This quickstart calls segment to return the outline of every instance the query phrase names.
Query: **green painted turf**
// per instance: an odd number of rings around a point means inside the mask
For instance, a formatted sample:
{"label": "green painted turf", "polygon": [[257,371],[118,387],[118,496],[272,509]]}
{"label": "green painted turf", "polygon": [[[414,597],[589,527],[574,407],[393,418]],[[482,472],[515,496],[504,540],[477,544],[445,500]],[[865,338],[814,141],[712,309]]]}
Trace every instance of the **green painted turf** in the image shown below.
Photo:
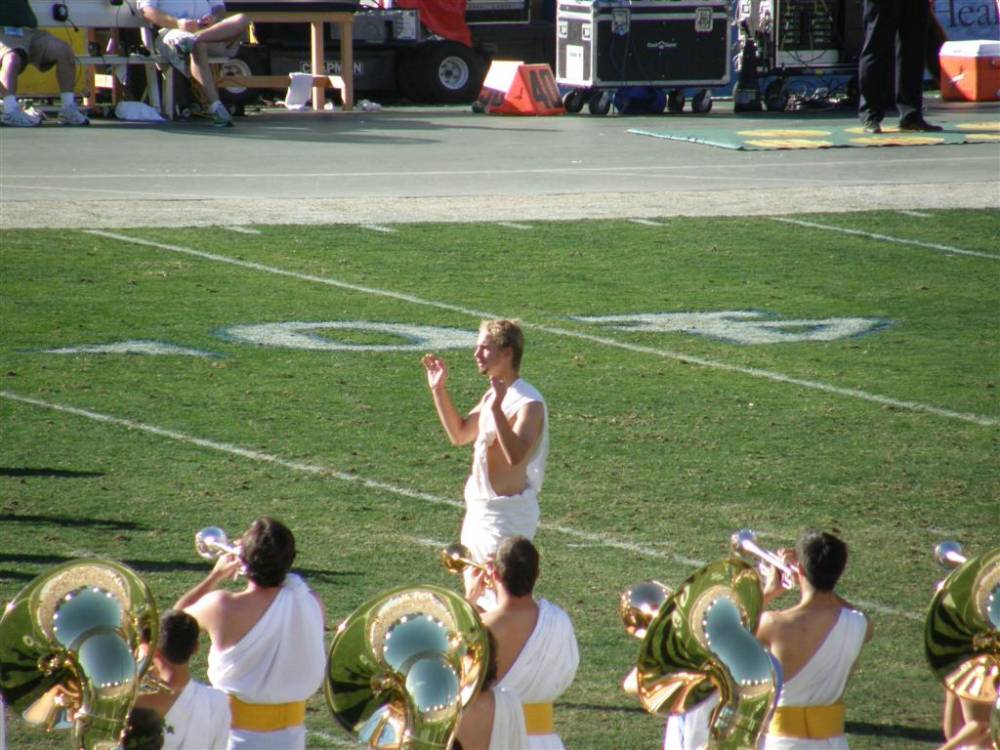
{"label": "green painted turf", "polygon": [[[402,495],[390,487],[459,500],[470,449],[449,447],[434,415],[416,353],[330,353],[252,346],[217,336],[231,325],[283,321],[379,321],[476,330],[478,311],[521,318],[528,326],[523,375],[545,394],[551,409],[552,448],[542,502],[543,594],[565,607],[576,622],[583,660],[576,682],[557,708],[557,723],[569,748],[653,748],[660,743],[663,722],[645,714],[617,687],[637,656],[616,615],[617,596],[625,586],[651,576],[677,585],[703,561],[725,555],[729,534],[745,525],[758,529],[765,546],[788,545],[802,527],[837,528],[853,549],[842,592],[872,613],[878,629],[848,692],[848,728],[855,748],[930,747],[937,736],[941,696],[922,655],[922,613],[941,574],[930,557],[935,542],[957,538],[971,555],[995,546],[1000,535],[997,477],[998,261],[755,219],[663,219],[661,228],[614,221],[535,224],[530,233],[491,225],[403,225],[392,235],[351,227],[263,227],[258,237],[217,230],[122,230],[121,234],[366,288],[357,291],[74,231],[7,231],[0,251],[3,391],[182,433],[177,439],[1,398],[0,598],[7,599],[49,566],[86,553],[109,556],[137,567],[165,607],[208,570],[192,549],[195,529],[218,524],[235,534],[261,513],[284,518],[300,537],[300,567],[324,597],[333,624],[368,597],[393,586],[426,582],[457,586],[437,565],[434,545],[458,538],[459,509]],[[877,333],[835,342],[745,346],[685,334],[614,331],[573,320],[572,316],[759,310],[784,319],[868,317],[891,321]],[[1000,212],[935,210],[927,219],[887,212],[802,217],[816,222],[1000,256]],[[40,349],[150,339],[215,353],[214,357],[43,354]],[[466,350],[440,352],[451,364],[455,401],[470,407],[484,387]],[[337,734],[321,697],[310,703],[311,747],[335,746]],[[880,403],[746,373],[749,369],[892,399]],[[238,446],[302,465],[294,468],[194,444],[182,436]],[[14,723],[14,748],[64,748],[66,738],[47,738]],[[387,484],[381,489],[305,470],[305,464]],[[901,402],[975,416],[988,424],[919,411]],[[386,337],[328,332],[328,338],[385,344]],[[412,295],[411,302],[374,293],[376,289]]]}

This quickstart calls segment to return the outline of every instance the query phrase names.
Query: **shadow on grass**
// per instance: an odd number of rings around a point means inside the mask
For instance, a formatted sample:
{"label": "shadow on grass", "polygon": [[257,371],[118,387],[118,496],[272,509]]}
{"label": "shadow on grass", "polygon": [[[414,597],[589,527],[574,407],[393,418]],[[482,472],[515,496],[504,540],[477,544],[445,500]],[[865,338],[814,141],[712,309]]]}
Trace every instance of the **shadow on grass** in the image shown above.
{"label": "shadow on grass", "polygon": [[[206,575],[212,567],[205,562],[191,561],[178,561],[168,560],[164,561],[125,559],[120,561],[140,573],[156,573],[189,572]],[[56,565],[82,558],[59,555],[31,554],[22,553],[20,554],[0,554],[0,563],[17,563],[33,565]],[[337,571],[306,568],[293,568],[294,572],[300,574],[307,580],[314,580],[330,582],[347,577],[356,577],[363,574],[356,571]],[[23,580],[33,579],[38,574],[24,573],[20,571],[0,570],[0,578]]]}
{"label": "shadow on grass", "polygon": [[42,468],[19,467],[17,468],[0,467],[0,476],[21,477],[69,478],[95,478],[105,476],[104,472],[97,472],[66,470],[46,467]]}
{"label": "shadow on grass", "polygon": [[130,521],[76,517],[15,514],[0,514],[0,524],[16,523],[33,524],[47,524],[70,527],[93,527],[109,529],[130,530],[139,530],[147,528],[141,524]]}
{"label": "shadow on grass", "polygon": [[943,734],[939,728],[916,727],[887,724],[879,724],[867,722],[853,722],[849,721],[844,723],[847,734],[886,737],[895,737],[907,739],[916,742],[923,742],[937,745],[944,742]]}

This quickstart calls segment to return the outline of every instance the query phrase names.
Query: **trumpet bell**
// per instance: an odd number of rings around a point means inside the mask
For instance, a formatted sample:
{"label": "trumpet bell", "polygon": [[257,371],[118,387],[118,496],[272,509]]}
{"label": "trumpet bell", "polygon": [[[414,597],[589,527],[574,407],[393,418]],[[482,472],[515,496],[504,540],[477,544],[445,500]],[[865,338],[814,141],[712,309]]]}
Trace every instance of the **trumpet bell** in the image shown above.
{"label": "trumpet bell", "polygon": [[454,543],[449,545],[440,551],[439,556],[442,566],[450,573],[458,575],[462,575],[466,567],[472,567],[484,570],[486,569],[484,565],[474,561],[471,551],[464,545],[460,543]]}
{"label": "trumpet bell", "polygon": [[1000,679],[1000,547],[959,564],[944,580],[931,600],[925,622],[925,654],[930,668],[947,689],[968,700],[993,703],[999,698],[997,684]]}
{"label": "trumpet bell", "polygon": [[649,624],[672,593],[670,587],[656,580],[648,580],[635,584],[624,591],[620,597],[619,614],[623,622],[626,632],[631,636],[641,639],[646,635]]}
{"label": "trumpet bell", "polygon": [[0,693],[7,704],[26,721],[47,728],[72,728],[77,748],[108,750],[116,747],[143,676],[149,666],[159,624],[154,598],[145,583],[129,567],[110,561],[93,559],[69,562],[34,579],[9,603],[0,621]]}
{"label": "trumpet bell", "polygon": [[719,750],[755,747],[768,725],[781,684],[780,673],[770,656],[754,636],[763,606],[759,574],[750,564],[736,558],[710,563],[687,579],[663,605],[650,623],[641,646],[637,669],[639,699],[651,714],[684,713],[703,701],[716,689],[720,692],[720,703],[713,711],[711,721],[711,746]]}
{"label": "trumpet bell", "polygon": [[460,596],[441,587],[427,586],[391,590],[365,603],[340,624],[329,650],[324,688],[328,705],[337,723],[369,747],[390,750],[426,750],[450,747],[462,708],[476,695],[483,681],[490,654],[486,631],[475,609]]}
{"label": "trumpet bell", "polygon": [[195,546],[197,552],[203,559],[214,560],[227,553],[233,553],[237,550],[231,544],[225,531],[218,527],[207,527],[195,533]]}

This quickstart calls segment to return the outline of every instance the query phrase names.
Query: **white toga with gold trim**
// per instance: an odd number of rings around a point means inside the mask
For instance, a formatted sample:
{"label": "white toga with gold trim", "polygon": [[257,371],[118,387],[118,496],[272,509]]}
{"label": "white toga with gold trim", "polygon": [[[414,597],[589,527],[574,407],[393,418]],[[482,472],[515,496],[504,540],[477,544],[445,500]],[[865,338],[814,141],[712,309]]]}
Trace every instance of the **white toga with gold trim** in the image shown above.
{"label": "white toga with gold trim", "polygon": [[[524,704],[551,704],[572,684],[579,662],[579,653],[571,619],[562,609],[544,599],[538,599],[539,615],[534,629],[511,668],[498,683],[502,687],[514,690]],[[530,750],[563,750],[564,746],[557,733],[528,735]]]}
{"label": "white toga with gold trim", "polygon": [[[277,597],[249,632],[236,644],[225,649],[211,648],[208,657],[208,676],[213,686],[248,703],[261,704],[291,703],[308,699],[321,686],[326,658],[324,643],[322,608],[306,584],[298,575],[288,574]],[[256,732],[232,729],[229,747],[250,750],[292,750],[305,747],[305,726],[299,726],[272,732]]]}
{"label": "white toga with gold trim", "polygon": [[475,441],[471,472],[465,486],[466,513],[461,532],[461,541],[471,552],[474,559],[480,563],[494,553],[502,540],[511,536],[520,535],[530,539],[534,537],[539,518],[538,496],[542,486],[549,444],[547,407],[540,393],[521,378],[509,385],[502,404],[503,415],[509,420],[528,404],[535,402],[541,403],[545,409],[544,422],[533,453],[526,466],[526,488],[517,495],[499,495],[494,491],[488,473],[487,450],[496,440],[496,426],[491,407],[493,397],[489,394],[482,404],[478,416],[478,434]]}
{"label": "white toga with gold trim", "polygon": [[[793,677],[785,682],[777,706],[827,706],[840,701],[853,666],[865,641],[867,630],[867,619],[863,613],[845,607],[841,609],[839,618],[820,647],[807,664]],[[764,739],[761,750],[847,750],[848,744],[845,735],[824,739],[809,739],[777,736],[768,734]]]}
{"label": "white toga with gold trim", "polygon": [[521,700],[514,691],[495,685],[492,689],[494,697],[494,715],[489,746],[490,750],[526,750],[529,746],[526,732],[524,715]]}
{"label": "white toga with gold trim", "polygon": [[228,696],[223,692],[195,680],[189,680],[164,717],[165,728],[163,750],[225,750],[228,743],[231,713]]}

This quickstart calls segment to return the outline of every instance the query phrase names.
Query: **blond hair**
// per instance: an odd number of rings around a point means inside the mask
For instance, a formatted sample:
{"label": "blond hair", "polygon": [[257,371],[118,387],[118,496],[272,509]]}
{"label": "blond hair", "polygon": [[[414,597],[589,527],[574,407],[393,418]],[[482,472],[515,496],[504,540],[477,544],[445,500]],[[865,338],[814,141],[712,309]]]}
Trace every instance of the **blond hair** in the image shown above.
{"label": "blond hair", "polygon": [[495,345],[501,349],[511,349],[512,353],[511,365],[514,371],[519,370],[524,348],[524,335],[518,321],[508,320],[483,320],[480,326],[480,332],[487,334]]}

